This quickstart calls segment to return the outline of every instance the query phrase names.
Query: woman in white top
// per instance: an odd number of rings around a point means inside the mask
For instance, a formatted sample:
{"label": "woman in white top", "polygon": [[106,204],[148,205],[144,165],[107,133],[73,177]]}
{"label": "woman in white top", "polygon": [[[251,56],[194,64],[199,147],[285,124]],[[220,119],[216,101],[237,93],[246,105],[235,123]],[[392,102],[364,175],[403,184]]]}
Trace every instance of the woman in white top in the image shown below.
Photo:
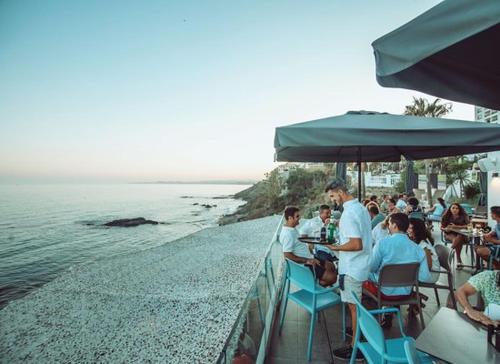
{"label": "woman in white top", "polygon": [[431,273],[431,280],[424,283],[435,283],[439,278],[439,273],[435,272],[432,272],[432,270],[436,271],[440,270],[440,266],[439,259],[433,245],[434,241],[431,235],[427,229],[423,220],[415,218],[410,218],[409,220],[410,224],[407,232],[410,239],[412,240],[422,248],[426,254],[428,266]]}

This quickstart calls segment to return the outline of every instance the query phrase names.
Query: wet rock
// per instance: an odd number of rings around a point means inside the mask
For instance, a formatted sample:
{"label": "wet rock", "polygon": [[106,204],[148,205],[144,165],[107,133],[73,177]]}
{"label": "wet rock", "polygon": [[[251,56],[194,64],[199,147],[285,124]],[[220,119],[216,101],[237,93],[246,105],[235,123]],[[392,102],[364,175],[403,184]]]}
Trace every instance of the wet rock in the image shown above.
{"label": "wet rock", "polygon": [[132,227],[140,225],[147,224],[157,225],[159,223],[156,221],[150,220],[146,220],[146,219],[142,217],[137,217],[139,218],[123,219],[114,220],[112,221],[104,224],[105,226],[120,227]]}

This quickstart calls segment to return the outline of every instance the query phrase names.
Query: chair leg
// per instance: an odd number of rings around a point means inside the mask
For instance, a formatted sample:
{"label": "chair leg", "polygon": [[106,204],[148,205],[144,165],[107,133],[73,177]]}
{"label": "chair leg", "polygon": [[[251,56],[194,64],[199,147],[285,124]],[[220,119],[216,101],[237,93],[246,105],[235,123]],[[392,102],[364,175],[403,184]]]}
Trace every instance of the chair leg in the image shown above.
{"label": "chair leg", "polygon": [[459,310],[457,308],[456,298],[455,298],[453,285],[452,278],[450,274],[448,274],[448,289],[449,289],[452,301],[453,307],[455,310]]}
{"label": "chair leg", "polygon": [[311,316],[310,328],[309,335],[308,345],[307,356],[307,360],[310,361],[311,361],[312,351],[312,346],[314,334],[315,325],[316,321],[316,312],[314,312]]}
{"label": "chair leg", "polygon": [[331,344],[330,336],[328,330],[326,319],[324,311],[321,311],[320,314],[322,314],[323,318],[322,320],[324,324],[324,328],[326,333],[328,342],[329,352],[332,362],[332,363],[334,362],[333,353],[332,349]]}
{"label": "chair leg", "polygon": [[442,306],[440,305],[440,301],[438,292],[437,288],[434,288],[435,295],[438,307]]}
{"label": "chair leg", "polygon": [[284,292],[283,294],[285,298],[283,304],[283,305],[281,308],[281,313],[279,331],[279,335],[281,335],[282,327],[283,327],[284,319],[287,307],[288,297],[289,290],[290,286],[288,279],[287,282],[285,284],[286,293]]}
{"label": "chair leg", "polygon": [[420,303],[420,298],[419,296],[417,301],[418,303],[419,313],[422,329],[426,328],[425,327],[424,319],[423,315],[423,311]]}

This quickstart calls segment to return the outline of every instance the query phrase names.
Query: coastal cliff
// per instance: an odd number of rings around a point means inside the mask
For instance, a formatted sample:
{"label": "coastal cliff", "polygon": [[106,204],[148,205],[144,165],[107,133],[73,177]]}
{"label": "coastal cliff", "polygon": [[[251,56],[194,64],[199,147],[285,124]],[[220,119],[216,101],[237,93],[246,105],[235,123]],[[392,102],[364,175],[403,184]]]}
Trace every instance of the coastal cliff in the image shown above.
{"label": "coastal cliff", "polygon": [[330,202],[324,192],[325,185],[332,175],[332,167],[328,165],[324,167],[312,170],[308,170],[301,168],[295,168],[284,173],[277,168],[267,174],[265,179],[242,191],[234,195],[234,198],[246,201],[246,203],[238,208],[234,213],[222,216],[219,220],[219,225],[224,225],[236,222],[250,220],[276,214],[281,214],[286,205],[295,205],[301,208],[303,217],[312,217],[313,212],[316,211],[321,204]]}

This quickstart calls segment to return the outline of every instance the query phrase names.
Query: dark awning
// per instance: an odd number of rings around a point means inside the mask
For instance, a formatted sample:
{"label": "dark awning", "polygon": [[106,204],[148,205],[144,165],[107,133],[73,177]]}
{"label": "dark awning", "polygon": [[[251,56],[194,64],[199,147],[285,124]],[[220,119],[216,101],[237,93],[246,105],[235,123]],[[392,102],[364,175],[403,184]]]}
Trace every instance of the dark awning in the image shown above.
{"label": "dark awning", "polygon": [[376,64],[376,75],[378,83],[383,86],[411,89],[447,99],[482,106],[496,110],[500,110],[500,0],[446,0],[404,25],[373,42]]}

